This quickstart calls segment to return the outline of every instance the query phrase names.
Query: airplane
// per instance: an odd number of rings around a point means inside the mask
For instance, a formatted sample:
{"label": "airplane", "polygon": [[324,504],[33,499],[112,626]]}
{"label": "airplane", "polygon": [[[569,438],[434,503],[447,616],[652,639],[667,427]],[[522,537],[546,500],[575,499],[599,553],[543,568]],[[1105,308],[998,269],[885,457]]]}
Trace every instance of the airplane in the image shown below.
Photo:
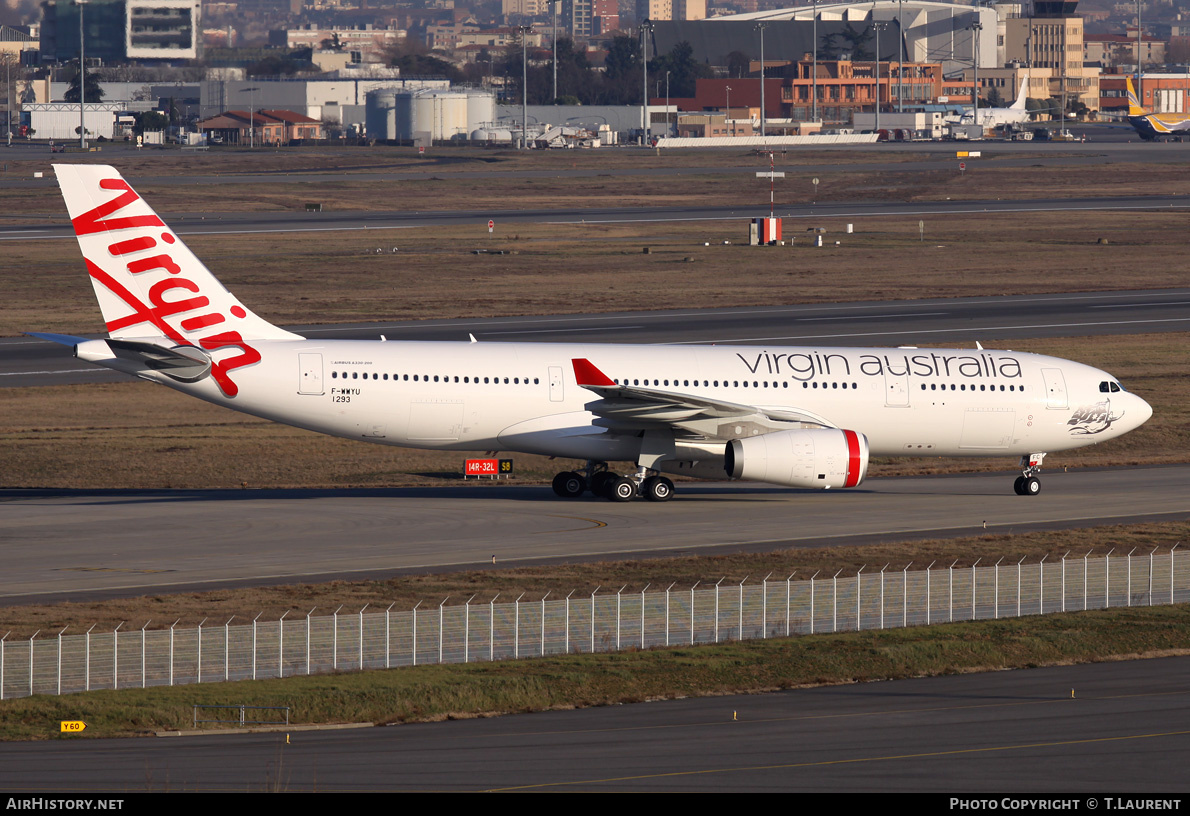
{"label": "airplane", "polygon": [[1179,138],[1184,135],[1190,135],[1190,114],[1176,113],[1149,113],[1141,104],[1129,76],[1126,81],[1129,106],[1128,113],[1128,121],[1142,138],[1147,141],[1155,140],[1163,136],[1174,136]]}
{"label": "airplane", "polygon": [[[513,343],[358,340],[310,340],[272,324],[239,302],[111,166],[54,165],[59,183],[109,336],[99,339],[37,332],[33,336],[72,346],[76,358],[139,377],[224,407],[325,434],[387,445],[456,451],[509,451],[585,460],[585,469],[557,473],[552,484],[555,494],[572,499],[587,493],[617,501],[670,499],[675,483],[662,474],[752,480],[797,488],[834,489],[860,486],[872,456],[1020,456],[1022,470],[1013,487],[1022,496],[1040,492],[1038,473],[1047,452],[1073,449],[1120,436],[1144,423],[1153,411],[1143,399],[1125,390],[1113,375],[1067,359],[1001,350],[955,349]],[[608,463],[631,462],[636,470],[621,476]]]}
{"label": "airplane", "polygon": [[1007,124],[1022,124],[1028,121],[1030,112],[1026,110],[1027,77],[1023,77],[1021,83],[1017,98],[1013,104],[1007,107],[978,108],[978,120],[975,119],[975,109],[968,110],[958,116],[953,115],[945,117],[945,121],[962,124],[979,124],[986,128],[996,127]]}

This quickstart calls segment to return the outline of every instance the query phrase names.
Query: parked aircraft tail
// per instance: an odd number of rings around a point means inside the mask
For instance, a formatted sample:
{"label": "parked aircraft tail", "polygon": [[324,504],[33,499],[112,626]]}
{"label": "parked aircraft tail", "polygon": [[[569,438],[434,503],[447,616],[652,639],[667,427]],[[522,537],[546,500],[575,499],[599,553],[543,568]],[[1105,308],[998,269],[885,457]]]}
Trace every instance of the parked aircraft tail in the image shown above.
{"label": "parked aircraft tail", "polygon": [[1008,109],[1018,111],[1027,109],[1028,76],[1022,78],[1017,98]]}
{"label": "parked aircraft tail", "polygon": [[1128,116],[1145,116],[1149,113],[1141,104],[1130,77],[1126,78],[1127,96],[1129,105]]}

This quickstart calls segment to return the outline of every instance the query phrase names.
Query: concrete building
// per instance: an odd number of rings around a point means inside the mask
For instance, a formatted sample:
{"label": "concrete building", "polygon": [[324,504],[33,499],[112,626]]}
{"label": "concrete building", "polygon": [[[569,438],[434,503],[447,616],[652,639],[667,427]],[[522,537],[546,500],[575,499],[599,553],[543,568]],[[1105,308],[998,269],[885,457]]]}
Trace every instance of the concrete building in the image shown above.
{"label": "concrete building", "polygon": [[[1190,72],[1184,73],[1147,73],[1143,75],[1142,105],[1153,113],[1182,113],[1190,111]],[[1099,79],[1101,112],[1108,118],[1124,119],[1127,115],[1128,104],[1126,86],[1127,76],[1122,74],[1104,74]]]}
{"label": "concrete building", "polygon": [[1084,64],[1084,33],[1082,17],[1075,13],[1078,0],[1035,0],[1027,16],[1008,18],[1005,27],[1005,49],[1007,64],[1016,64],[1028,69],[1048,69],[1050,73],[1049,98],[1078,97],[1088,108],[1097,109],[1099,104],[1098,67]]}
{"label": "concrete building", "polygon": [[[198,59],[201,39],[201,0],[91,0],[85,6],[83,18],[85,53],[88,63],[108,64],[129,61],[177,61]],[[79,6],[66,0],[47,0],[42,3],[41,61],[62,63],[78,59],[80,47],[79,34]]]}
{"label": "concrete building", "polygon": [[[839,33],[848,25],[861,31],[873,21],[891,24],[881,36],[881,56],[917,63],[939,62],[948,74],[970,66],[976,54],[981,67],[993,67],[1000,64],[997,49],[997,12],[995,8],[918,0],[877,0],[863,3],[823,3],[776,10],[714,17],[699,22],[658,24],[655,33],[658,47],[664,52],[683,40],[691,42],[697,59],[708,59],[716,64],[726,64],[722,57],[737,49],[755,58],[759,56],[759,37],[754,28],[756,22],[769,21],[765,42],[766,60],[775,58],[794,60],[814,51],[815,18],[819,44],[825,36]],[[898,39],[897,30],[902,31],[903,43]]]}

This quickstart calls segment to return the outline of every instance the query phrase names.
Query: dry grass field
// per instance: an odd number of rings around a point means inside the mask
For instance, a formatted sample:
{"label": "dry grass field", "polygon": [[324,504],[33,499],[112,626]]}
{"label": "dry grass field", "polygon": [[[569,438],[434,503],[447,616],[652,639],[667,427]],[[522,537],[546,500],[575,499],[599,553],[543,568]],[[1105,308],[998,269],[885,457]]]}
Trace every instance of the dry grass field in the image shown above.
{"label": "dry grass field", "polygon": [[[267,318],[284,325],[295,324],[685,308],[1177,287],[1190,284],[1190,268],[1184,214],[1159,212],[1062,212],[1009,215],[962,214],[925,217],[925,240],[919,240],[918,216],[895,218],[786,220],[791,247],[748,247],[746,221],[562,225],[520,224],[500,228],[491,240],[482,226],[317,233],[187,237],[187,243],[244,302]],[[0,337],[31,330],[91,333],[102,331],[97,307],[73,240],[5,242],[5,273],[0,276]],[[806,228],[825,227],[825,247],[811,247]],[[475,249],[502,250],[512,254],[472,254]],[[849,221],[856,233],[844,234]]]}

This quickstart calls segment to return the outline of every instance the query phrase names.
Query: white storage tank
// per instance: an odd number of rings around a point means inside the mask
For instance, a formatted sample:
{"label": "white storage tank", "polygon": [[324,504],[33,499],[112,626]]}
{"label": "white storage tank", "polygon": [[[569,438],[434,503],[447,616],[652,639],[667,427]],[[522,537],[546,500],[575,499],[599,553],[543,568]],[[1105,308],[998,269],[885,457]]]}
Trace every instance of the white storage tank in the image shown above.
{"label": "white storage tank", "polygon": [[435,140],[468,139],[471,133],[485,123],[494,120],[495,102],[492,93],[473,89],[447,90],[413,90],[383,89],[367,93],[366,102],[366,118],[369,136],[381,140],[401,140],[428,139]]}

